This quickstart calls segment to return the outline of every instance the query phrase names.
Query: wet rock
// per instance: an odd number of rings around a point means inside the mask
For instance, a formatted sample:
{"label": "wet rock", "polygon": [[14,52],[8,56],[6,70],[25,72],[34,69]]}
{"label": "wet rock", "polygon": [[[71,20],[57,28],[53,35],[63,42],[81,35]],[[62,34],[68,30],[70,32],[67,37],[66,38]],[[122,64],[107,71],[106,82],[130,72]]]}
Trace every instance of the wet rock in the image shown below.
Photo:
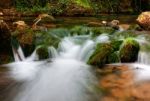
{"label": "wet rock", "polygon": [[121,61],[122,62],[135,62],[137,60],[138,54],[140,47],[138,42],[132,38],[129,38],[125,39],[120,49],[119,54]]}
{"label": "wet rock", "polygon": [[37,55],[38,53],[39,60],[46,59],[48,59],[49,55],[48,48],[47,46],[42,45],[38,47],[36,51]]}
{"label": "wet rock", "polygon": [[150,11],[146,11],[148,12],[143,12],[138,16],[137,21],[140,26],[144,29],[146,30],[150,30]]}
{"label": "wet rock", "polygon": [[107,63],[116,63],[120,62],[120,60],[118,52],[117,51],[111,54],[110,53],[110,57],[109,55],[108,57]]}
{"label": "wet rock", "polygon": [[110,55],[113,51],[112,45],[110,43],[106,43],[104,44],[97,44],[96,49],[92,55],[89,59],[88,64],[95,66],[101,67],[102,66],[107,63],[107,59],[109,55],[110,57]]}
{"label": "wet rock", "polygon": [[95,66],[101,67],[102,66],[105,64],[110,63],[115,63],[120,61],[117,51],[118,51],[122,42],[116,41],[109,43],[103,43],[97,44],[96,48],[94,52],[89,59],[88,64]]}

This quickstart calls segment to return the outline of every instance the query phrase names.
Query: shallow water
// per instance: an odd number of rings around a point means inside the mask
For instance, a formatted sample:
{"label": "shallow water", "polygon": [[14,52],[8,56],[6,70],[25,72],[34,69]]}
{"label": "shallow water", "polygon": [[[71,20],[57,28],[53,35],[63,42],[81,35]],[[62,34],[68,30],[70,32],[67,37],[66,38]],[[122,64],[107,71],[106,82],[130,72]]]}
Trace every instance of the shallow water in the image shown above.
{"label": "shallow water", "polygon": [[[107,21],[111,21],[115,19],[119,20],[121,23],[126,24],[133,24],[137,21],[134,20],[137,18],[137,15],[125,15],[117,14],[119,15],[115,14],[117,15],[109,15],[105,14],[107,15],[100,15],[96,17],[54,17],[57,19],[54,21],[50,21],[52,20],[46,19],[42,20],[41,23],[42,24],[45,26],[50,27],[71,27],[77,25],[87,25],[91,22],[94,22],[99,23],[104,20]],[[36,17],[17,17],[5,16],[3,17],[4,21],[5,21],[12,26],[12,22],[14,22],[18,20],[22,20],[26,22],[27,24],[31,25],[35,22],[33,22]]]}

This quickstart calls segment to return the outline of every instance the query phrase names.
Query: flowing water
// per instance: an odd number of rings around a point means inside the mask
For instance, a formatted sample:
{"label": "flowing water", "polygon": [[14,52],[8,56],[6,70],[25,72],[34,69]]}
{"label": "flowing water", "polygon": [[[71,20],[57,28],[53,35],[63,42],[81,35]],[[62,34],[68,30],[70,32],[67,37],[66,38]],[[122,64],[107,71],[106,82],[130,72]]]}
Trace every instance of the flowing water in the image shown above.
{"label": "flowing water", "polygon": [[[53,47],[49,47],[49,52],[51,57],[47,60],[43,61],[32,61],[37,59],[35,52],[29,57],[25,59],[22,60],[24,61],[19,61],[16,58],[16,62],[7,65],[11,70],[10,74],[13,78],[19,82],[25,82],[21,85],[17,94],[14,98],[13,101],[97,101],[99,93],[98,95],[94,90],[94,89],[97,85],[96,77],[95,77],[94,73],[90,70],[90,66],[89,66],[85,63],[93,51],[93,48],[95,45],[93,41],[87,38],[83,43],[77,43],[78,36],[73,36],[75,37],[66,37],[61,41],[57,50]],[[81,37],[85,37],[87,36],[83,36]],[[19,53],[21,52],[22,55],[22,53],[20,50]]]}
{"label": "flowing water", "polygon": [[[56,49],[52,46],[48,47],[49,53],[49,59],[43,61],[39,61],[38,59],[38,55],[36,53],[36,49],[30,57],[25,58],[20,46],[18,50],[17,49],[18,54],[14,51],[15,62],[10,64],[5,65],[10,68],[10,76],[17,81],[21,83],[19,87],[18,91],[15,91],[16,95],[12,97],[10,101],[98,101],[101,94],[94,89],[97,87],[97,79],[94,72],[91,70],[90,66],[86,64],[87,61],[93,52],[95,47],[97,43],[103,43],[110,42],[110,38],[108,34],[104,33],[99,36],[93,41],[89,35],[72,36],[64,37],[59,44],[58,48]],[[141,49],[139,53],[138,59],[137,63],[125,64],[133,69],[135,76],[135,81],[148,80],[150,80],[150,57],[149,52],[142,49]],[[136,38],[136,40],[140,42],[141,46],[144,46],[148,42],[144,40],[146,39],[140,38]],[[119,63],[119,65],[125,65],[120,63]]]}

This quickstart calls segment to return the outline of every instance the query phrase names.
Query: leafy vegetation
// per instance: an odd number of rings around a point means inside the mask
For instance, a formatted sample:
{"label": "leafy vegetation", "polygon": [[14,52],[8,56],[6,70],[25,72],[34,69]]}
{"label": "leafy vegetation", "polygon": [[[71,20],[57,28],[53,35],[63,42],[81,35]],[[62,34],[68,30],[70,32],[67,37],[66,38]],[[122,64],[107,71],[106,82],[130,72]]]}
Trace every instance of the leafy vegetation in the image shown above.
{"label": "leafy vegetation", "polygon": [[78,9],[83,8],[81,9],[87,10],[91,9],[95,14],[103,12],[110,13],[128,12],[134,13],[137,12],[141,12],[141,11],[150,9],[150,4],[149,0],[122,0],[124,1],[118,0],[50,0],[52,1],[46,0],[14,0],[14,6],[19,10],[23,12],[23,11],[40,12],[45,12],[53,14],[62,14],[66,13],[66,11],[73,9]]}

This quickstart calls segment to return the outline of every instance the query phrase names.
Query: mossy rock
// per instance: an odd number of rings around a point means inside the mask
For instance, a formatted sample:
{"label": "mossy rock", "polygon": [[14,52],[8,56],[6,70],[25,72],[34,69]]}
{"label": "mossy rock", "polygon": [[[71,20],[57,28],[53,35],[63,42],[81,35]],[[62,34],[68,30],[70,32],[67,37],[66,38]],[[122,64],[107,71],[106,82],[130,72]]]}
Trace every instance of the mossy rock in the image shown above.
{"label": "mossy rock", "polygon": [[112,48],[113,46],[114,51],[119,51],[120,47],[123,42],[123,40],[112,40],[111,42]]}
{"label": "mossy rock", "polygon": [[92,55],[89,59],[88,64],[95,66],[101,67],[102,66],[107,63],[108,63],[108,58],[114,51],[113,47],[111,43],[99,43],[98,45],[97,43],[96,49]]}
{"label": "mossy rock", "polygon": [[91,29],[92,33],[93,31],[93,35],[91,36],[95,37],[100,35],[101,34],[105,33],[109,34],[113,34],[116,30],[110,27],[94,27],[92,28]]}
{"label": "mossy rock", "polygon": [[120,49],[119,54],[121,61],[122,62],[135,62],[137,60],[138,54],[140,47],[139,43],[135,40],[132,38],[128,38],[126,39],[125,39]]}
{"label": "mossy rock", "polygon": [[108,56],[107,63],[116,63],[120,62],[119,53],[117,51],[113,53]]}
{"label": "mossy rock", "polygon": [[44,46],[39,46],[36,50],[37,55],[38,53],[39,60],[48,59],[49,57],[48,47],[43,45]]}

